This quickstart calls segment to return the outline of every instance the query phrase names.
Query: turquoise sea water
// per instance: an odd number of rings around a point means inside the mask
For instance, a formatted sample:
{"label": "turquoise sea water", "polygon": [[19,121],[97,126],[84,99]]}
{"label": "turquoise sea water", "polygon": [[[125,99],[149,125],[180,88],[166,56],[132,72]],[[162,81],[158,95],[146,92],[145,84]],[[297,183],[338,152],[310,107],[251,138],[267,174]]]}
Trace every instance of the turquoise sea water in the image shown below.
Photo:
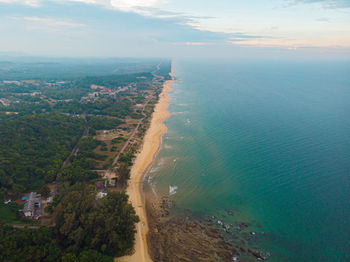
{"label": "turquoise sea water", "polygon": [[[173,84],[174,90],[170,95],[171,99],[169,110],[172,115],[165,123],[169,129],[163,138],[163,145],[150,173],[153,187],[158,194],[169,194],[169,187],[178,208],[190,210],[193,214],[204,217],[214,215],[228,223],[243,221],[250,223],[251,227],[247,229],[258,233],[256,238],[251,240],[255,247],[271,253],[270,261],[350,261],[350,64],[343,62],[281,62],[175,61],[174,66],[177,82]],[[227,210],[232,210],[233,216],[227,215]],[[261,232],[267,235],[259,237]]]}

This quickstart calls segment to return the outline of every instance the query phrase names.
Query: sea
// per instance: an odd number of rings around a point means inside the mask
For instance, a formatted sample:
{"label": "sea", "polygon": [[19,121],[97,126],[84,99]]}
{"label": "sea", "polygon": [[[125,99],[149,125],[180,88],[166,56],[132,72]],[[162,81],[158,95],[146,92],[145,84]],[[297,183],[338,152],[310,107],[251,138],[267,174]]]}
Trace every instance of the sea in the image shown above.
{"label": "sea", "polygon": [[[195,217],[210,220],[246,250],[250,248],[263,253],[269,261],[350,261],[350,63],[345,61],[284,61],[174,60],[174,75],[177,81],[172,85],[174,89],[169,95],[171,99],[168,109],[172,116],[164,122],[168,129],[163,136],[163,143],[149,174],[149,180],[155,194],[169,196],[175,203],[178,212],[189,212]],[[250,261],[242,251],[235,261]]]}

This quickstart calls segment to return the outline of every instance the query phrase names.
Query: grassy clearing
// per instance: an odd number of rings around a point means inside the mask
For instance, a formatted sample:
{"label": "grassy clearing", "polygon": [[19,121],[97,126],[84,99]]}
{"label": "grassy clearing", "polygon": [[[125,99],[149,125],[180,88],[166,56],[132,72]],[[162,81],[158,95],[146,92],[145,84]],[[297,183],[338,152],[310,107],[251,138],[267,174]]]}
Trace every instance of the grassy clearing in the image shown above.
{"label": "grassy clearing", "polygon": [[3,221],[7,223],[22,224],[28,224],[35,223],[32,221],[21,217],[19,211],[21,209],[23,209],[23,205],[20,205],[14,202],[12,202],[8,204],[4,204],[3,201],[3,194],[0,194],[0,200],[1,198],[0,207],[0,222]]}
{"label": "grassy clearing", "polygon": [[0,206],[0,221],[4,221],[7,223],[24,223],[19,215],[19,210],[23,208],[24,207],[16,203],[11,203],[7,204],[1,203]]}

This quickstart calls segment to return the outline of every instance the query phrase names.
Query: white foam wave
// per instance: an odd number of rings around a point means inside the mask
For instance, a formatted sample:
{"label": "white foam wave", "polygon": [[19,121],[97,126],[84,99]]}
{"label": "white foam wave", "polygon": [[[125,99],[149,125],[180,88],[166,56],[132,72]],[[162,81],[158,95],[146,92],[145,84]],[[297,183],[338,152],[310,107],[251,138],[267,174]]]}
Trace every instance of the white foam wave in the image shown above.
{"label": "white foam wave", "polygon": [[160,167],[155,167],[151,169],[149,173],[153,173],[159,171],[160,169]]}
{"label": "white foam wave", "polygon": [[177,192],[178,187],[176,186],[171,186],[170,184],[169,189],[169,194],[170,196],[176,194]]}
{"label": "white foam wave", "polygon": [[173,147],[169,145],[165,144],[164,143],[164,148],[167,149],[172,149]]}

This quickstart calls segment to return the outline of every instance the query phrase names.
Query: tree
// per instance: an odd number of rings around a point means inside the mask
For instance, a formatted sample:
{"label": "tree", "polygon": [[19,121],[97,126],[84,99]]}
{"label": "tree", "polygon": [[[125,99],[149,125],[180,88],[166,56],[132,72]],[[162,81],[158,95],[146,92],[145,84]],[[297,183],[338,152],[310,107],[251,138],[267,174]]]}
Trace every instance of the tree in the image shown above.
{"label": "tree", "polygon": [[77,140],[82,134],[84,127],[84,123],[83,119],[66,116],[59,114],[52,113],[48,114],[32,114],[23,116],[19,116],[13,119],[7,120],[0,119],[0,186],[13,191],[17,194],[43,186],[45,183],[53,181],[65,158],[69,155]]}
{"label": "tree", "polygon": [[62,256],[62,262],[79,262],[78,258],[73,254],[69,253],[68,253]]}
{"label": "tree", "polygon": [[52,229],[43,227],[35,230],[31,229],[15,229],[10,226],[2,225],[0,227],[0,261],[5,262],[11,262],[16,261],[27,262],[36,261],[53,262],[60,261],[61,255],[61,251],[56,244],[56,241],[53,234]]}
{"label": "tree", "polygon": [[48,197],[49,196],[51,192],[50,188],[46,185],[45,185],[39,189],[38,194],[41,194],[41,196],[46,197]]}
{"label": "tree", "polygon": [[129,165],[126,163],[121,163],[118,169],[117,170],[118,175],[119,179],[119,183],[122,185],[126,185],[128,179],[130,179],[130,172]]}
{"label": "tree", "polygon": [[128,196],[123,192],[114,192],[110,193],[105,197],[97,201],[92,186],[82,184],[73,186],[70,192],[64,194],[60,202],[54,210],[54,216],[56,224],[56,231],[59,238],[59,242],[63,248],[68,246],[73,247],[93,249],[110,256],[121,255],[127,250],[133,246],[134,236],[136,231],[135,225],[139,220],[132,206],[128,201]]}
{"label": "tree", "polygon": [[82,252],[81,252],[79,256],[79,262],[113,262],[113,257],[104,255],[95,250],[86,250]]}

